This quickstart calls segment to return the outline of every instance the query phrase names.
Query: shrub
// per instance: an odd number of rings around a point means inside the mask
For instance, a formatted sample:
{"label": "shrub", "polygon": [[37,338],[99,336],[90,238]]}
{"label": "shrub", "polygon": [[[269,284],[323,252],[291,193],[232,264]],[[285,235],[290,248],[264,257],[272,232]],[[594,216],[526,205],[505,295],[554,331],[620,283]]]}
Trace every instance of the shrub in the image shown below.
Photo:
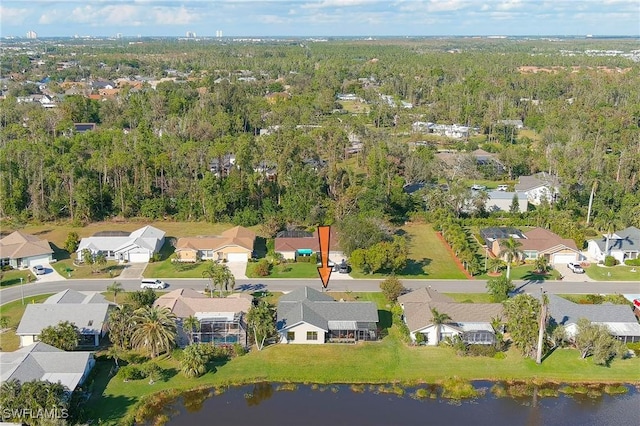
{"label": "shrub", "polygon": [[245,355],[247,352],[245,348],[240,344],[238,343],[236,343],[233,345],[234,355],[237,357]]}
{"label": "shrub", "polygon": [[476,344],[472,345],[467,345],[467,356],[478,356],[493,357],[497,354],[497,350],[494,346],[490,345],[478,345]]}
{"label": "shrub", "polygon": [[255,266],[254,271],[257,275],[261,277],[265,277],[269,275],[271,270],[271,264],[265,259],[260,259]]}
{"label": "shrub", "polygon": [[8,271],[13,270],[13,267],[10,265],[5,265],[3,266],[2,267],[2,271]]}
{"label": "shrub", "polygon": [[633,351],[634,352],[636,356],[640,356],[640,342],[636,342],[634,343],[627,343],[626,345],[628,349]]}
{"label": "shrub", "polygon": [[506,354],[503,352],[496,352],[494,356],[492,356],[496,359],[504,359],[506,358]]}
{"label": "shrub", "polygon": [[134,365],[128,365],[120,368],[117,374],[119,377],[126,381],[131,380],[139,380],[143,379],[147,376],[141,367]]}
{"label": "shrub", "polygon": [[400,295],[406,290],[403,285],[401,281],[395,276],[391,276],[380,283],[380,287],[382,292],[387,299],[392,302],[395,302]]}
{"label": "shrub", "polygon": [[618,260],[612,256],[606,256],[604,261],[604,265],[608,267],[614,266],[618,264]]}
{"label": "shrub", "polygon": [[640,258],[636,258],[638,259],[628,259],[624,261],[625,265],[630,266],[640,266]]}

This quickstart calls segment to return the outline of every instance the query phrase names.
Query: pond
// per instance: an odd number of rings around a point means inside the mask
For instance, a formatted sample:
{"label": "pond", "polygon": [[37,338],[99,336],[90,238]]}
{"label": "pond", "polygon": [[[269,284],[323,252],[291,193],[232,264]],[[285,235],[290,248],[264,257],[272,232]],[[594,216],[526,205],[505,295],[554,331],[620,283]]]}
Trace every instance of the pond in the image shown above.
{"label": "pond", "polygon": [[[490,390],[495,383],[474,381],[473,386],[484,395],[478,398],[458,401],[444,398],[436,387],[400,388],[391,386],[365,385],[356,386],[342,385],[294,385],[265,383],[229,388],[221,393],[210,390],[188,392],[165,406],[162,414],[169,416],[168,426],[192,426],[209,424],[226,425],[303,425],[307,426],[322,425],[461,425],[561,425],[565,426],[576,425],[620,426],[640,424],[640,392],[632,386],[626,386],[627,393],[613,396],[596,390],[583,394],[570,396],[562,392],[556,392],[554,397],[529,396],[523,397],[498,397]],[[416,392],[420,388],[424,390],[419,395],[426,398],[418,398]]]}

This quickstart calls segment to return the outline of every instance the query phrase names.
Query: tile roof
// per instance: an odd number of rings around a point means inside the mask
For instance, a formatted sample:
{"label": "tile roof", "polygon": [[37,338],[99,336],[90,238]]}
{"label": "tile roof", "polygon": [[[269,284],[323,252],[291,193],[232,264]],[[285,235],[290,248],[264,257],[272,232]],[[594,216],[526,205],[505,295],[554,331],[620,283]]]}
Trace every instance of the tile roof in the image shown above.
{"label": "tile roof", "polygon": [[526,239],[519,241],[522,243],[521,250],[530,250],[545,251],[560,246],[564,246],[574,251],[578,251],[575,241],[571,239],[565,239],[546,229],[540,228],[535,228],[524,233]]}
{"label": "tile roof", "polygon": [[20,231],[16,231],[11,234],[1,239],[0,240],[0,258],[5,258],[16,259],[30,257],[45,254],[51,254],[53,252],[47,240],[43,240],[35,236]]}
{"label": "tile roof", "polygon": [[217,250],[229,246],[239,246],[249,251],[253,251],[256,234],[248,229],[240,226],[238,226],[223,232],[220,236],[202,237],[187,237],[179,238],[176,244],[176,251],[187,250]]}
{"label": "tile roof", "polygon": [[154,302],[154,306],[161,307],[166,307],[172,311],[177,317],[184,318],[201,313],[247,313],[252,304],[252,297],[243,295],[234,295],[224,298],[212,298],[207,296],[192,289],[178,289],[165,294],[161,296]]}

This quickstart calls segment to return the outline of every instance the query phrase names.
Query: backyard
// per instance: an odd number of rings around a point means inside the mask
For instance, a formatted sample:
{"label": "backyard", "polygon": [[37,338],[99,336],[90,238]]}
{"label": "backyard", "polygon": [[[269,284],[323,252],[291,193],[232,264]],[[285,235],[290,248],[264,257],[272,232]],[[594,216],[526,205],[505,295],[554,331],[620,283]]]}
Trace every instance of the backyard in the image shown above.
{"label": "backyard", "polygon": [[0,351],[5,352],[11,352],[17,350],[20,345],[20,339],[15,333],[15,331],[18,326],[26,308],[26,305],[30,303],[41,303],[48,298],[52,294],[43,294],[45,295],[32,296],[25,299],[23,304],[23,300],[18,300],[5,304],[1,306],[1,317],[8,317],[9,321],[8,330],[0,334]]}

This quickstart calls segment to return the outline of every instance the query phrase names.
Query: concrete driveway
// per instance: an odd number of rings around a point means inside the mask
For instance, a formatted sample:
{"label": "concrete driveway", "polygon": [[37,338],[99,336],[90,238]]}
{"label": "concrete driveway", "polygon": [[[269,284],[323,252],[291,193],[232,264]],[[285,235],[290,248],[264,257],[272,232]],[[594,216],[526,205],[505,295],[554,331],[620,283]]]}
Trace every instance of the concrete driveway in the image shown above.
{"label": "concrete driveway", "polygon": [[[65,278],[58,273],[50,264],[43,263],[42,265],[45,269],[45,274],[41,275],[36,275],[34,274],[36,278],[36,282],[51,282],[64,280]],[[30,268],[31,271],[33,275],[33,268]]]}
{"label": "concrete driveway", "polygon": [[236,280],[243,279],[247,279],[246,272],[248,262],[235,261],[233,262],[228,262],[225,264],[229,269],[233,275]]}
{"label": "concrete driveway", "polygon": [[577,282],[594,282],[586,273],[577,274],[570,270],[566,264],[557,264],[553,267],[564,277],[563,279],[564,281]]}
{"label": "concrete driveway", "polygon": [[119,276],[120,279],[137,279],[142,278],[142,274],[147,266],[147,263],[129,263],[124,265],[124,269],[121,272]]}

